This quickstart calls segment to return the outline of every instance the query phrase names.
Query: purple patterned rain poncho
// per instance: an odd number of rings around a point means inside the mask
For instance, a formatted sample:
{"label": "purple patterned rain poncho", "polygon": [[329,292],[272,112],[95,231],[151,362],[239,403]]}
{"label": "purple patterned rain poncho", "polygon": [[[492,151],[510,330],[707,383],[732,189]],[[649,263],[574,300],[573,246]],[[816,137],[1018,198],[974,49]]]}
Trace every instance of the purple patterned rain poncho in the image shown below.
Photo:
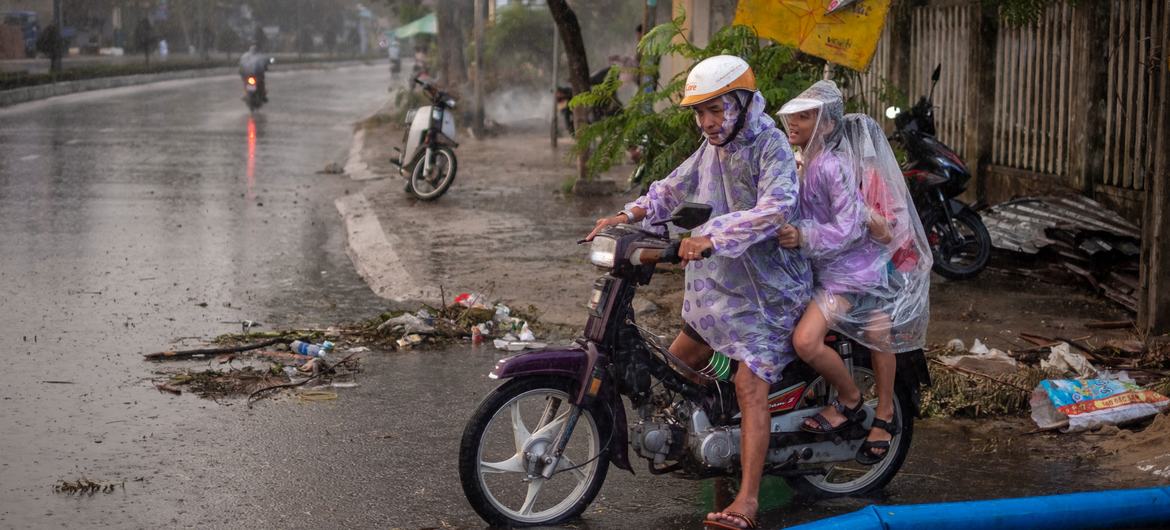
{"label": "purple patterned rain poncho", "polygon": [[670,218],[671,211],[683,201],[710,204],[713,217],[691,234],[710,237],[714,246],[712,258],[690,262],[685,271],[686,283],[682,317],[713,349],[746,364],[755,375],[771,383],[780,380],[784,367],[795,357],[790,335],[811,295],[811,268],[798,252],[779,248],[776,232],[797,214],[798,184],[794,157],[785,136],[764,112],[766,103],[760,92],[738,91],[722,96],[725,111],[722,131],[715,142],[722,142],[730,135],[744,107],[748,109],[741,131],[729,142],[720,148],[706,141],[668,177],[652,184],[647,194],[626,206],[646,209],[645,225]]}
{"label": "purple patterned rain poncho", "polygon": [[803,219],[792,223],[800,232],[800,252],[811,260],[815,272],[816,300],[823,313],[832,320],[839,319],[847,308],[838,307],[837,295],[868,292],[886,281],[882,247],[870,238],[866,222],[869,215],[854,170],[843,125],[844,105],[841,93],[832,81],[819,81],[799,96],[783,106],[779,114],[782,118],[806,110],[817,110],[816,124],[809,141],[801,153],[805,162],[801,177],[800,209]]}

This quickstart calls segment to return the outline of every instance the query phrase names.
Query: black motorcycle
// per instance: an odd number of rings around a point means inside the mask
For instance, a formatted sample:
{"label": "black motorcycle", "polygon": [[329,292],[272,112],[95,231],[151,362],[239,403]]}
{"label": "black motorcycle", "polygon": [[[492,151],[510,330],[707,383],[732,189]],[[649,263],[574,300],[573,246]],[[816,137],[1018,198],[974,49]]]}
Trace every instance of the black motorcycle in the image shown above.
{"label": "black motorcycle", "polygon": [[959,156],[950,148],[937,139],[932,102],[934,88],[940,77],[941,63],[933,71],[930,95],[923,97],[906,112],[893,107],[887,110],[887,115],[895,120],[895,132],[891,139],[900,142],[906,150],[908,158],[902,169],[932,250],[934,260],[933,271],[949,279],[966,279],[974,277],[987,266],[991,252],[991,238],[979,214],[956,197],[964,192],[971,175]]}
{"label": "black motorcycle", "polygon": [[[638,286],[650,283],[659,263],[679,263],[678,241],[626,224],[605,229],[591,241],[590,261],[606,272],[594,284],[583,335],[573,346],[529,351],[499,360],[489,377],[503,381],[473,412],[462,437],[459,459],[461,483],[469,503],[486,522],[498,526],[556,525],[581,514],[600,491],[610,466],[633,472],[629,451],[644,459],[651,475],[671,474],[688,480],[739,474],[740,417],[733,384],[711,381],[699,385],[700,376],[669,352],[662,339],[636,323],[631,304]],[[893,421],[899,428],[891,441],[890,454],[874,465],[862,465],[854,460],[872,421],[876,395],[869,350],[854,341],[831,334],[824,341],[841,355],[865,397],[866,420],[835,434],[811,434],[800,429],[802,421],[825,406],[834,395],[824,379],[799,359],[785,367],[782,380],[770,387],[771,436],[764,473],[785,478],[798,492],[823,497],[866,494],[881,488],[895,476],[908,454],[922,386],[931,384],[922,350],[897,355]],[[690,230],[707,221],[711,207],[683,202],[669,222]],[[627,422],[625,397],[637,417]]]}

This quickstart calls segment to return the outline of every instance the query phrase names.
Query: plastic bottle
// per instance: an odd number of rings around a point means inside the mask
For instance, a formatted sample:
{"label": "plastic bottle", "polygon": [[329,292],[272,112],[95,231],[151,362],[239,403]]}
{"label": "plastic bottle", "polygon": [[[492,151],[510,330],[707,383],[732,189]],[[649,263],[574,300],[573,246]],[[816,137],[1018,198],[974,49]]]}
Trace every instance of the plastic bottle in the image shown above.
{"label": "plastic bottle", "polygon": [[320,345],[308,343],[300,340],[294,340],[289,346],[291,352],[296,354],[305,355],[316,357],[323,357],[333,348],[334,344],[329,341],[324,341]]}

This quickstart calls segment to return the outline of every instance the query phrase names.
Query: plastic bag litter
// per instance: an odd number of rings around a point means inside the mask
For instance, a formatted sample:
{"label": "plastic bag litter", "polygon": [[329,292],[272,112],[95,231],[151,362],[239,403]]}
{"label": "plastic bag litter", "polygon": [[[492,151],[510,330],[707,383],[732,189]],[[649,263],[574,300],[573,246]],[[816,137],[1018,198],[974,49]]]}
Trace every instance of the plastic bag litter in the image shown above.
{"label": "plastic bag litter", "polygon": [[417,333],[428,334],[435,332],[434,327],[418,316],[407,313],[387,320],[378,326],[377,330],[380,332],[386,329],[392,329],[401,328],[402,333],[407,334]]}
{"label": "plastic bag litter", "polygon": [[1062,342],[1052,347],[1048,359],[1042,359],[1040,363],[1040,369],[1065,373],[1073,373],[1084,378],[1094,378],[1099,376],[1099,372],[1083,354],[1071,352],[1069,344]]}
{"label": "plastic bag litter", "polygon": [[488,302],[487,296],[480,293],[468,293],[461,293],[454,298],[454,303],[466,307],[481,309],[490,309],[491,307]]}
{"label": "plastic bag litter", "polygon": [[977,338],[976,337],[972,346],[968,351],[969,353],[977,355],[984,355],[990,353],[990,349]]}
{"label": "plastic bag litter", "polygon": [[941,356],[937,359],[946,365],[987,375],[1003,375],[1015,373],[1019,368],[1019,362],[1004,352],[997,349],[989,349],[986,354],[976,355],[963,355]]}
{"label": "plastic bag litter", "polygon": [[1035,389],[1030,400],[1032,420],[1042,429],[1060,428],[1065,432],[1076,432],[1107,425],[1116,425],[1158,414],[1170,407],[1170,398],[1149,390],[1143,389],[1122,373],[1115,379],[1043,380]]}

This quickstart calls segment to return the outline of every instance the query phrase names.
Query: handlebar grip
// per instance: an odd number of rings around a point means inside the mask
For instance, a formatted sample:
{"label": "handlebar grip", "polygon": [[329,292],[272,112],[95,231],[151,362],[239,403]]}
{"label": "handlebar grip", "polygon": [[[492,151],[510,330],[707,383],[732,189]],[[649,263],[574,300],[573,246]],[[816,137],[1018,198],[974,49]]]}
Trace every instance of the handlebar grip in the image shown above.
{"label": "handlebar grip", "polygon": [[678,253],[680,244],[680,240],[673,240],[662,252],[659,259],[659,263],[679,264],[682,260]]}

